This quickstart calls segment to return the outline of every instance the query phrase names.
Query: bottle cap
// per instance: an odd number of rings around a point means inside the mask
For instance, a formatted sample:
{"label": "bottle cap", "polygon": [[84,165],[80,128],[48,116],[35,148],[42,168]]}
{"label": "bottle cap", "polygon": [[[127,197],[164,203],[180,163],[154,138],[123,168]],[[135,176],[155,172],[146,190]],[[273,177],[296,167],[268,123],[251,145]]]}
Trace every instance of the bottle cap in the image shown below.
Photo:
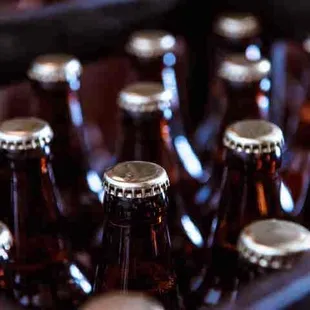
{"label": "bottle cap", "polygon": [[249,83],[261,80],[269,75],[271,68],[270,62],[266,59],[262,58],[256,61],[251,61],[246,58],[244,54],[232,54],[224,58],[221,63],[218,70],[218,76],[224,79],[232,82],[243,83]]}
{"label": "bottle cap", "polygon": [[309,35],[304,39],[303,43],[303,47],[306,52],[306,53],[310,53],[310,35]]}
{"label": "bottle cap", "polygon": [[249,262],[260,266],[264,268],[281,269],[286,269],[291,268],[296,260],[301,254],[310,249],[310,231],[298,224],[288,221],[273,219],[268,219],[255,222],[244,228],[240,235],[238,242],[238,250],[241,256]]}
{"label": "bottle cap", "polygon": [[51,83],[64,82],[69,81],[73,79],[77,79],[81,75],[82,71],[82,65],[78,59],[73,56],[64,54],[48,54],[46,55],[42,55],[37,57],[30,66],[30,67],[27,73],[29,79],[44,83]]}
{"label": "bottle cap", "polygon": [[216,20],[213,28],[215,33],[225,38],[239,40],[248,38],[253,37],[259,34],[261,30],[260,24],[257,18],[253,15],[249,13],[227,13],[219,16]]}
{"label": "bottle cap", "polygon": [[162,306],[156,301],[150,298],[145,296],[142,294],[130,292],[131,293],[124,293],[118,292],[120,293],[108,293],[103,296],[95,298],[91,301],[86,304],[82,307],[82,310],[101,310],[105,309],[114,310],[126,310],[130,309],[137,310],[164,310],[163,306]]}
{"label": "bottle cap", "polygon": [[160,83],[150,82],[139,82],[130,85],[125,88],[120,92],[118,101],[118,105],[122,108],[128,111],[135,112],[150,112],[160,110],[170,106],[173,95],[172,96],[172,91],[164,89]]}
{"label": "bottle cap", "polygon": [[169,183],[169,178],[164,168],[154,163],[142,161],[126,161],[128,162],[123,162],[116,165],[109,170],[105,172],[103,179],[104,188],[106,193],[114,196],[128,198],[145,198],[155,196],[167,190]]}
{"label": "bottle cap", "polygon": [[14,151],[29,150],[34,149],[41,148],[50,143],[53,137],[53,132],[51,128],[48,123],[40,119],[31,117],[32,118],[16,118],[7,120],[0,124],[0,148],[9,151]]}
{"label": "bottle cap", "polygon": [[166,53],[173,50],[176,44],[176,39],[174,36],[167,32],[159,30],[142,30],[133,33],[130,38],[126,46],[126,51],[130,54],[143,58],[150,58],[163,56]]}
{"label": "bottle cap", "polygon": [[228,148],[240,152],[259,154],[266,153],[272,153],[278,146],[281,150],[284,145],[284,139],[282,131],[278,126],[270,122],[262,120],[245,120],[234,123],[226,128],[223,139],[223,144]]}
{"label": "bottle cap", "polygon": [[5,258],[2,256],[5,256],[5,251],[3,254],[2,250],[6,251],[10,250],[13,244],[13,237],[8,227],[4,223],[0,221],[0,257],[3,258]]}

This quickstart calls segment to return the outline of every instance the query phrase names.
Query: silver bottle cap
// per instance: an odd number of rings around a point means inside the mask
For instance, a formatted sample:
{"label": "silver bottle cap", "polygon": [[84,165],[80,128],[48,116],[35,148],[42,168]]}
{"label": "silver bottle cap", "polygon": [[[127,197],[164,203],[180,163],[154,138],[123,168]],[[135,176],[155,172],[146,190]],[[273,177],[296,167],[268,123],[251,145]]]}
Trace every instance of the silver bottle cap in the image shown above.
{"label": "silver bottle cap", "polygon": [[105,172],[103,179],[104,188],[106,193],[119,197],[130,198],[145,198],[155,196],[167,190],[169,183],[169,178],[164,168],[154,163],[142,161],[126,161],[128,162],[123,162],[116,165],[109,170]]}
{"label": "silver bottle cap", "polygon": [[243,83],[249,83],[261,80],[269,75],[271,69],[271,65],[268,60],[263,58],[257,61],[251,61],[246,59],[245,55],[241,54],[231,54],[226,57],[221,63],[218,70],[218,76],[224,79],[232,82]]}
{"label": "silver bottle cap", "polygon": [[268,219],[255,222],[246,227],[241,233],[238,242],[238,251],[243,258],[252,263],[265,268],[280,269],[286,269],[291,268],[298,257],[306,251],[310,250],[310,231],[298,224],[288,221],[273,219]]}
{"label": "silver bottle cap", "polygon": [[217,19],[214,24],[214,32],[219,35],[226,38],[230,39],[234,39],[238,40],[253,37],[259,34],[261,30],[260,24],[257,18],[253,15],[249,13],[225,13],[227,14],[220,15]]}
{"label": "silver bottle cap", "polygon": [[161,57],[166,53],[173,50],[176,44],[176,38],[171,34],[167,32],[159,30],[142,30],[133,33],[130,38],[126,46],[126,51],[130,54],[134,55],[138,57],[145,58]]}
{"label": "silver bottle cap", "polygon": [[112,292],[114,293],[108,293],[103,296],[94,298],[94,299],[87,303],[82,307],[82,310],[101,310],[105,309],[114,310],[126,310],[130,309],[135,310],[164,310],[163,306],[156,301],[150,298],[145,296],[142,294],[130,292],[131,293]]}
{"label": "silver bottle cap", "polygon": [[[0,221],[0,257],[4,258],[6,254],[4,252],[10,250],[13,245],[13,237],[8,227],[4,223]],[[1,252],[4,251],[3,253]]]}
{"label": "silver bottle cap", "polygon": [[29,79],[44,83],[51,83],[64,82],[76,79],[81,76],[82,70],[82,65],[78,59],[71,55],[61,54],[48,54],[46,55],[42,55],[37,57],[30,66],[30,67],[27,73]]}
{"label": "silver bottle cap", "polygon": [[165,90],[162,84],[153,82],[139,82],[130,85],[125,88],[120,92],[118,101],[118,105],[122,108],[128,111],[135,112],[151,112],[163,109],[170,106],[173,95],[171,90]]}
{"label": "silver bottle cap", "polygon": [[284,139],[282,131],[278,126],[270,122],[262,120],[244,120],[235,123],[227,127],[225,131],[223,139],[223,144],[228,148],[240,152],[259,154],[266,153],[270,153],[274,151],[278,146],[281,150],[284,144]]}
{"label": "silver bottle cap", "polygon": [[4,149],[9,151],[13,151],[29,150],[34,149],[41,148],[50,143],[53,137],[53,132],[51,128],[48,123],[40,119],[31,117],[32,118],[16,118],[7,120],[0,124],[0,149]]}
{"label": "silver bottle cap", "polygon": [[310,52],[310,36],[309,34],[303,42],[303,47],[305,51],[309,54]]}

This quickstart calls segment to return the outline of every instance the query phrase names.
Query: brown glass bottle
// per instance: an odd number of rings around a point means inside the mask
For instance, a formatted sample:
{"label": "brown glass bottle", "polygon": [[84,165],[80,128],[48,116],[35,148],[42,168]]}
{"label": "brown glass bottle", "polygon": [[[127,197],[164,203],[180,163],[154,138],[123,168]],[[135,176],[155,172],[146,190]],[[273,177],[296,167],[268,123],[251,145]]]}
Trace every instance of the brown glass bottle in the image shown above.
{"label": "brown glass bottle", "polygon": [[188,125],[190,121],[187,116],[188,105],[187,104],[186,69],[185,58],[185,43],[180,39],[167,32],[159,30],[140,30],[132,34],[128,41],[126,48],[127,53],[130,57],[131,63],[136,76],[136,81],[149,81],[162,83],[165,89],[173,91],[174,100],[172,108],[175,114],[173,122],[183,131],[182,117],[185,119],[185,125]]}
{"label": "brown glass bottle", "polygon": [[310,119],[310,103],[307,99],[300,108],[298,129],[292,137],[285,155],[282,172],[281,170],[282,176],[286,183],[296,206],[297,211],[303,219],[303,223],[306,227],[310,227],[310,220],[308,208],[309,201],[308,203],[307,197],[309,189],[310,181],[309,172],[310,174],[310,148],[309,141]]}
{"label": "brown glass bottle", "polygon": [[117,146],[117,161],[137,160],[150,161],[161,165],[168,173],[171,185],[169,189],[170,207],[168,218],[172,241],[173,252],[176,257],[176,267],[181,291],[186,290],[183,286],[186,282],[182,278],[188,278],[192,272],[190,270],[196,268],[196,258],[192,257],[194,250],[203,247],[203,241],[198,227],[200,216],[199,210],[195,203],[195,197],[203,183],[204,173],[198,160],[184,136],[180,135],[173,135],[173,129],[169,125],[174,116],[170,103],[173,95],[158,83],[142,82],[130,85],[121,92],[119,98],[120,113],[122,128],[122,134]]}
{"label": "brown glass bottle", "polygon": [[221,119],[213,125],[213,134],[206,142],[204,150],[201,154],[202,162],[211,172],[211,177],[209,183],[210,192],[218,189],[221,180],[223,167],[223,146],[222,141],[224,132],[227,126],[237,121],[245,119],[264,119],[268,120],[270,104],[269,93],[271,83],[268,77],[270,70],[270,63],[266,59],[262,59],[256,62],[250,62],[239,54],[227,56],[222,62],[218,72],[219,80],[221,85],[218,91],[219,97],[219,102],[223,102],[225,106],[225,111]]}
{"label": "brown glass bottle", "polygon": [[262,58],[262,41],[260,37],[261,27],[258,19],[253,15],[249,13],[223,13],[217,16],[213,24],[213,33],[209,41],[210,50],[209,55],[209,96],[205,108],[205,116],[197,128],[194,137],[195,146],[199,154],[205,150],[209,140],[212,139],[216,129],[225,111],[225,103],[219,98],[221,95],[221,83],[218,78],[218,70],[225,58],[233,54],[239,54],[249,61],[257,61]]}
{"label": "brown glass bottle", "polygon": [[[230,294],[236,284],[235,269],[231,269],[231,265],[237,264],[238,258],[236,246],[239,234],[245,226],[256,220],[271,218],[289,219],[295,221],[302,221],[296,209],[292,198],[286,186],[283,182],[279,171],[282,155],[283,135],[279,127],[271,123],[261,120],[248,120],[235,123],[226,129],[224,139],[226,165],[222,180],[221,187],[214,196],[214,201],[205,208],[205,212],[202,216],[205,223],[205,234],[209,234],[205,262],[205,268],[192,280],[192,291],[186,299],[189,303],[193,302],[204,303],[204,299],[209,300],[205,303],[213,304],[211,299],[220,294],[213,291],[215,286],[222,287]],[[223,278],[222,284],[218,284],[218,278]],[[206,294],[211,295],[206,298]]]}
{"label": "brown glass bottle", "polygon": [[[275,282],[277,273],[281,272],[282,276],[292,268],[310,247],[310,237],[309,230],[298,224],[288,221],[273,219],[268,219],[254,222],[244,228],[239,237],[237,248],[239,257],[237,264],[231,265],[230,268],[234,269],[235,281],[235,286],[225,287],[226,291],[226,296],[220,285],[214,287],[218,292],[218,300],[221,305],[219,309],[255,309],[263,307],[267,309],[287,309],[288,303],[295,298],[277,298],[275,295],[279,295],[278,289],[280,282],[275,286],[271,286],[268,280]],[[270,297],[272,289],[276,293],[273,297]],[[207,309],[211,307],[206,306],[201,309]],[[229,289],[231,289],[230,294],[227,294]],[[292,309],[300,309],[298,308],[289,308]],[[259,280],[259,285],[256,284]]]}
{"label": "brown glass bottle", "polygon": [[168,199],[167,192],[169,180],[165,170],[157,164],[139,161],[131,161],[118,164],[105,173],[104,178],[105,195],[103,204],[105,213],[101,256],[97,269],[94,285],[94,293],[98,294],[115,290],[130,291],[141,291],[158,299],[166,309],[180,309],[177,288],[176,277],[173,267],[169,230],[167,224]]}
{"label": "brown glass bottle", "polygon": [[11,172],[10,176],[11,190],[11,206],[3,206],[10,211],[7,223],[12,235],[12,244],[4,248],[4,255],[1,260],[7,285],[7,291],[24,307],[34,309],[74,309],[86,299],[91,290],[91,286],[76,264],[71,258],[70,247],[63,234],[64,227],[60,212],[63,206],[60,196],[55,184],[53,171],[50,161],[50,143],[53,137],[53,131],[46,122],[35,118],[5,120],[0,127],[0,144],[1,152],[6,158],[9,164]]}
{"label": "brown glass bottle", "polygon": [[[55,173],[56,183],[66,204],[66,208],[62,211],[69,221],[68,231],[70,230],[74,248],[78,250],[88,249],[93,236],[98,226],[102,223],[103,213],[99,198],[102,193],[99,176],[91,167],[89,160],[91,150],[87,131],[85,127],[81,105],[79,99],[78,92],[80,85],[80,75],[82,71],[82,64],[75,58],[68,55],[45,55],[37,58],[30,67],[28,75],[32,82],[34,92],[38,101],[36,114],[49,122],[55,134],[52,144],[53,161],[52,162]],[[83,236],[79,233],[83,226]]]}

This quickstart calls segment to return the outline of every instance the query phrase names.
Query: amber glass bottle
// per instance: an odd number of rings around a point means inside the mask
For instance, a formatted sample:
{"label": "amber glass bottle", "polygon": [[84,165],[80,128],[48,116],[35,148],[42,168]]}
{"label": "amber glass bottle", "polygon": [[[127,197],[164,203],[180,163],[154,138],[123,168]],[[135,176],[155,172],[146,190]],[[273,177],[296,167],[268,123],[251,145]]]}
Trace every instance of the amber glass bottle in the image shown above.
{"label": "amber glass bottle", "polygon": [[133,33],[129,39],[126,48],[127,54],[129,55],[134,72],[138,81],[150,81],[162,83],[165,89],[172,91],[175,99],[172,106],[175,115],[174,119],[174,123],[180,123],[183,131],[182,117],[184,117],[186,124],[190,121],[187,116],[187,108],[188,110],[187,97],[186,77],[187,72],[184,46],[184,42],[180,39],[165,31],[159,30],[141,30]]}
{"label": "amber glass bottle", "polygon": [[[34,60],[28,72],[28,76],[32,82],[34,92],[38,101],[36,114],[49,122],[55,134],[55,136],[51,146],[53,155],[52,163],[55,173],[56,183],[60,190],[67,207],[62,212],[68,219],[70,224],[68,228],[70,230],[74,248],[80,250],[88,249],[91,240],[98,226],[102,222],[103,214],[102,208],[100,204],[99,197],[102,193],[101,181],[96,172],[92,170],[88,159],[91,151],[87,132],[85,127],[81,105],[79,99],[78,92],[80,85],[80,77],[82,70],[82,64],[75,58],[68,55],[43,55]],[[80,234],[81,227],[83,227],[83,235]]]}
{"label": "amber glass bottle", "polygon": [[[137,160],[150,161],[158,164],[165,168],[169,176],[171,184],[169,189],[170,207],[168,218],[172,241],[173,250],[176,257],[176,266],[179,279],[186,275],[189,276],[191,268],[195,268],[195,259],[191,257],[194,249],[203,247],[202,238],[199,230],[198,223],[200,216],[199,210],[195,203],[195,197],[204,182],[204,173],[200,164],[184,136],[175,134],[173,125],[174,113],[170,106],[173,96],[169,90],[165,90],[159,83],[141,82],[130,85],[121,92],[119,98],[120,113],[122,128],[122,134],[117,146],[117,156],[118,162],[130,160]],[[182,285],[186,282],[181,280],[180,290],[184,291]]]}
{"label": "amber glass bottle", "polygon": [[165,170],[157,164],[139,161],[131,161],[118,164],[105,173],[104,178],[105,195],[103,204],[105,213],[101,257],[97,267],[94,285],[94,293],[98,294],[115,290],[130,291],[142,291],[158,299],[168,309],[180,309],[177,288],[176,277],[173,267],[169,230],[167,224],[168,199],[167,192],[169,180]]}
{"label": "amber glass bottle", "polygon": [[213,126],[213,134],[198,148],[203,152],[200,152],[200,156],[204,165],[211,171],[211,178],[208,186],[211,192],[218,189],[221,180],[223,168],[223,145],[222,141],[224,132],[227,126],[237,121],[245,119],[263,119],[268,120],[270,104],[269,93],[271,83],[268,77],[270,70],[270,63],[267,59],[262,59],[256,62],[249,62],[243,55],[235,54],[226,57],[221,63],[218,73],[221,86],[218,92],[218,100],[225,105],[225,111],[223,115]]}
{"label": "amber glass bottle", "polygon": [[282,131],[274,124],[261,120],[245,120],[233,124],[226,129],[224,137],[225,153],[225,167],[221,187],[214,196],[214,201],[206,207],[203,216],[205,235],[209,236],[207,240],[209,247],[206,252],[205,267],[192,281],[192,292],[185,300],[196,303],[199,299],[202,304],[207,291],[210,296],[205,300],[212,299],[213,281],[217,282],[216,277],[229,277],[232,282],[236,280],[229,274],[235,270],[230,269],[230,264],[237,264],[237,252],[236,247],[239,234],[245,226],[256,220],[271,218],[278,218],[301,221],[301,217],[297,211],[292,198],[286,186],[283,182],[279,171],[282,155],[282,150],[284,142]]}
{"label": "amber glass bottle", "polygon": [[120,292],[116,291],[116,292],[109,293],[99,297],[93,299],[89,302],[83,306],[82,310],[101,310],[105,309],[114,310],[128,309],[143,310],[164,310],[163,306],[153,299],[141,293],[125,292],[120,291]]}
{"label": "amber glass bottle", "polygon": [[6,158],[9,164],[11,172],[10,178],[11,186],[11,206],[4,206],[11,211],[7,223],[12,235],[12,245],[3,248],[1,261],[9,293],[23,306],[33,309],[76,309],[80,303],[84,301],[91,290],[91,286],[76,264],[71,258],[70,249],[67,242],[62,233],[64,226],[60,215],[63,205],[55,184],[53,171],[50,161],[50,146],[53,136],[52,130],[46,122],[35,118],[20,118],[6,121],[0,125],[0,146],[1,152]]}
{"label": "amber glass bottle", "polygon": [[209,41],[209,70],[208,74],[209,78],[209,94],[208,99],[205,105],[205,115],[201,123],[197,128],[194,137],[195,146],[200,154],[208,144],[208,140],[213,138],[216,127],[220,121],[225,111],[225,103],[219,99],[221,92],[221,83],[218,78],[218,71],[221,64],[226,57],[233,54],[239,54],[249,61],[257,61],[262,58],[262,41],[260,37],[261,31],[260,21],[253,15],[249,13],[223,13],[217,16],[213,24],[213,33]]}

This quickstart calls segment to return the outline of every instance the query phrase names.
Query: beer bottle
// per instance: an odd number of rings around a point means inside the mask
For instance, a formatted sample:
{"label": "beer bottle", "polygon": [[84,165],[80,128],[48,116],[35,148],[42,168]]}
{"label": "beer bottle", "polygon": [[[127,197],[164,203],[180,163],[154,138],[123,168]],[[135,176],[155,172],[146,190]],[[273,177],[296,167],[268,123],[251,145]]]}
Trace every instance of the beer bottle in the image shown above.
{"label": "beer bottle", "polygon": [[126,310],[130,309],[141,310],[165,310],[158,302],[143,294],[139,293],[135,293],[113,292],[114,293],[109,293],[99,297],[95,298],[83,306],[82,310],[100,310],[104,309],[115,310]]}
{"label": "beer bottle", "polygon": [[140,161],[128,161],[116,165],[104,174],[104,186],[105,192],[103,205],[105,213],[101,257],[97,267],[93,291],[97,294],[115,290],[130,291],[141,291],[158,299],[166,309],[180,309],[177,288],[176,277],[173,267],[169,232],[167,224],[168,199],[167,192],[169,181],[166,171],[158,165],[153,163]]}
{"label": "beer bottle", "polygon": [[[272,123],[262,120],[245,120],[234,123],[226,129],[223,141],[225,148],[225,168],[220,189],[214,194],[213,201],[202,210],[202,216],[204,223],[204,235],[208,236],[206,243],[208,247],[205,252],[205,264],[201,268],[201,272],[193,277],[190,296],[184,297],[187,302],[201,303],[207,291],[210,296],[204,300],[212,299],[212,293],[217,277],[229,278],[228,289],[231,293],[231,287],[235,282],[235,277],[230,274],[235,270],[230,269],[230,265],[237,264],[237,240],[242,229],[247,225],[257,220],[271,218],[277,218],[297,221],[301,220],[287,187],[282,180],[279,170],[281,162],[284,141],[281,129]],[[212,303],[211,300],[205,303]]]}
{"label": "beer bottle", "polygon": [[250,62],[242,55],[238,54],[234,54],[226,57],[221,63],[218,73],[219,79],[221,86],[218,91],[218,104],[224,103],[225,107],[225,111],[221,119],[217,119],[214,123],[212,127],[213,132],[204,136],[203,132],[198,135],[204,139],[203,144],[196,144],[196,148],[199,152],[202,163],[206,166],[208,170],[212,170],[211,184],[211,188],[218,188],[221,177],[223,166],[223,146],[222,141],[224,132],[227,126],[237,121],[245,119],[264,119],[268,120],[270,104],[269,94],[271,83],[268,77],[270,70],[270,63],[267,59],[262,59],[256,62]]}
{"label": "beer bottle", "polygon": [[214,131],[225,111],[225,104],[218,99],[221,94],[221,83],[218,78],[218,70],[225,58],[232,54],[239,54],[249,61],[257,61],[262,58],[262,39],[260,38],[261,30],[261,26],[257,17],[249,13],[223,13],[217,16],[213,24],[213,33],[209,41],[210,50],[209,53],[209,94],[207,102],[205,105],[205,116],[195,132],[194,139],[195,146],[200,154],[208,144],[209,139],[214,135]]}
{"label": "beer bottle", "polygon": [[[52,142],[53,161],[52,162],[55,173],[56,184],[60,190],[65,203],[66,207],[63,211],[69,222],[72,236],[73,247],[77,250],[81,250],[88,249],[90,241],[96,229],[102,222],[102,209],[99,198],[102,194],[101,180],[95,170],[91,169],[89,160],[90,148],[88,141],[87,131],[85,129],[82,110],[79,99],[78,92],[80,85],[80,76],[82,72],[82,65],[75,57],[60,54],[39,56],[32,64],[28,72],[28,76],[32,82],[34,92],[38,102],[38,110],[36,114],[49,122],[55,134],[55,138]],[[81,227],[83,227],[83,235],[80,234]]]}
{"label": "beer bottle", "polygon": [[171,107],[172,93],[162,87],[159,83],[141,82],[130,85],[121,91],[119,98],[120,115],[122,128],[122,133],[117,148],[117,161],[140,160],[153,162],[159,164],[167,171],[171,184],[169,189],[170,209],[168,218],[172,241],[173,252],[176,257],[176,268],[180,284],[180,290],[183,291],[183,285],[187,282],[182,280],[183,276],[188,277],[192,268],[196,268],[195,258],[191,257],[195,250],[203,247],[203,241],[198,224],[200,217],[200,211],[196,206],[195,198],[204,181],[205,175],[200,163],[191,148],[185,136],[175,134],[173,125],[174,113]]}
{"label": "beer bottle", "polygon": [[4,270],[4,276],[8,291],[22,306],[34,309],[73,309],[83,302],[91,290],[90,284],[76,263],[71,259],[70,248],[62,232],[64,226],[60,213],[62,202],[54,180],[54,176],[50,161],[50,146],[53,136],[52,128],[44,121],[36,118],[18,118],[5,121],[0,126],[0,144],[1,154],[7,159],[10,169],[11,199],[11,205],[2,207],[9,209],[9,216],[6,224],[9,228],[11,233],[2,230],[1,237],[1,243],[7,237],[6,245],[1,247],[1,264]]}
{"label": "beer bottle", "polygon": [[[256,285],[258,280],[262,281],[267,280],[269,275],[274,275],[281,271],[290,270],[297,262],[306,251],[310,250],[310,232],[302,226],[293,222],[275,219],[267,219],[265,220],[255,221],[244,228],[239,236],[234,260],[230,262],[229,266],[225,266],[226,270],[224,272],[220,271],[220,263],[214,262],[213,265],[217,270],[209,280],[209,286],[204,297],[209,303],[205,302],[205,309],[212,308],[212,305],[221,304],[220,309],[238,309],[257,309],[252,303],[261,301],[258,298],[264,299],[266,297],[263,292],[252,293],[258,289]],[[279,303],[277,307],[270,306],[274,303],[270,298],[267,309],[278,309]],[[251,296],[258,295],[255,300],[251,300]],[[283,301],[283,310],[285,307],[285,303],[288,300]],[[261,291],[265,289],[260,286]],[[275,291],[278,288],[274,287]]]}
{"label": "beer bottle", "polygon": [[176,117],[180,118],[179,123],[184,116],[187,125],[189,121],[187,114],[187,93],[186,80],[187,72],[185,60],[185,43],[181,38],[177,38],[168,32],[159,30],[141,30],[133,33],[130,37],[127,43],[126,48],[127,53],[131,61],[132,66],[136,76],[136,81],[150,81],[162,83],[165,89],[172,91],[175,99],[173,103],[173,108],[175,115],[175,123],[176,121]]}
{"label": "beer bottle", "polygon": [[262,57],[263,41],[261,37],[262,29],[259,19],[252,14],[247,12],[243,13],[239,12],[240,13],[223,13],[217,16],[213,24],[213,33],[212,44],[215,48],[215,57],[221,58],[233,53],[243,53],[248,60],[257,60]]}

